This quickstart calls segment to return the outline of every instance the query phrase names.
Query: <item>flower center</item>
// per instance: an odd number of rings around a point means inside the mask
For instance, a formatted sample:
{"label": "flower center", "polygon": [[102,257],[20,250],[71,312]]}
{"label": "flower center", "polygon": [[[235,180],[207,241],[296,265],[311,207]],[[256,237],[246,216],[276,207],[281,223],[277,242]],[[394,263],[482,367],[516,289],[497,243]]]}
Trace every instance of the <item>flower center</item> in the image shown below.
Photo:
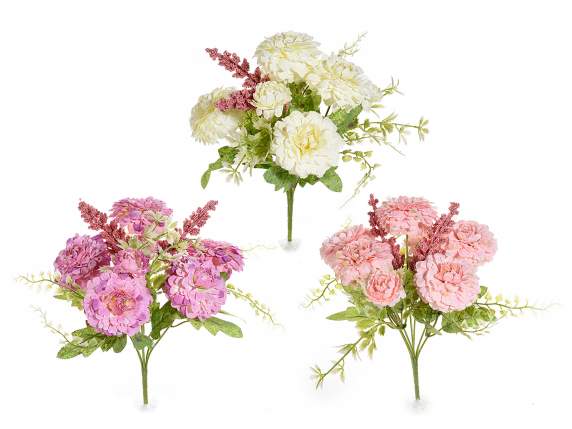
{"label": "flower center", "polygon": [[117,291],[109,296],[105,304],[110,312],[115,315],[121,315],[135,308],[135,300],[129,295],[124,291]]}
{"label": "flower center", "polygon": [[439,270],[435,277],[441,281],[445,283],[454,284],[459,284],[462,280],[463,273],[462,266],[458,264],[452,263],[439,264]]}
{"label": "flower center", "polygon": [[294,139],[294,143],[300,152],[301,156],[316,149],[319,144],[320,140],[320,134],[318,130],[314,127],[310,125],[305,125],[299,130]]}

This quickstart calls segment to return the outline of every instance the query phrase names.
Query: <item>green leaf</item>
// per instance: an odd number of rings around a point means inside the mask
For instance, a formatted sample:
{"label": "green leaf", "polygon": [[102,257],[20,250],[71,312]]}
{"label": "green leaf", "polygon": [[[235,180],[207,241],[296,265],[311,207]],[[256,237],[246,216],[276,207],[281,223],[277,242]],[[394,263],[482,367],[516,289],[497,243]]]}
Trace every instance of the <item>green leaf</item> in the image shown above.
{"label": "green leaf", "polygon": [[330,115],[329,119],[333,121],[337,128],[339,134],[343,134],[351,129],[355,128],[357,125],[357,119],[362,110],[362,106],[358,106],[348,111],[342,110],[338,110]]}
{"label": "green leaf", "polygon": [[298,83],[292,83],[288,85],[291,93],[292,99],[290,105],[290,110],[298,110],[304,112],[314,111],[319,113],[321,101],[321,97],[308,88],[304,82],[300,82]]}
{"label": "green leaf", "polygon": [[99,335],[91,326],[87,326],[87,327],[77,330],[73,331],[72,334],[75,337],[83,338],[83,339],[87,338],[91,338],[95,336]]}
{"label": "green leaf", "polygon": [[480,291],[478,297],[480,298],[482,297],[487,293],[488,289],[488,288],[484,286],[480,286]]}
{"label": "green leaf", "polygon": [[141,333],[137,333],[131,337],[134,346],[137,350],[141,350],[145,348],[146,347],[151,347],[153,344],[153,340],[149,337]]}
{"label": "green leaf", "polygon": [[203,324],[200,320],[196,319],[188,319],[190,324],[195,328],[195,329],[200,330],[200,329],[203,325]]}
{"label": "green leaf", "polygon": [[238,152],[238,148],[227,146],[225,146],[218,149],[220,160],[223,163],[231,164],[234,163],[235,158]]}
{"label": "green leaf", "polygon": [[314,175],[310,175],[304,178],[299,178],[299,183],[301,187],[304,187],[306,184],[313,185],[319,182],[320,180],[321,179]]}
{"label": "green leaf", "polygon": [[441,335],[441,332],[432,326],[428,324],[426,324],[425,327],[426,336]]}
{"label": "green leaf", "polygon": [[160,335],[162,330],[170,327],[175,320],[181,317],[177,310],[172,307],[168,301],[161,307],[152,309],[151,317],[151,321],[152,329],[150,335],[154,339],[158,339]]}
{"label": "green leaf", "polygon": [[295,187],[298,181],[298,177],[290,174],[289,172],[282,168],[278,166],[272,166],[265,171],[263,178],[269,183],[275,185],[276,192],[282,188],[285,190],[289,190]]}
{"label": "green leaf", "polygon": [[219,331],[231,337],[236,338],[242,338],[243,334],[241,328],[237,325],[231,322],[216,317],[212,317],[207,319],[202,322],[203,326],[213,335],[216,335]]}
{"label": "green leaf", "polygon": [[99,347],[101,348],[101,350],[105,352],[109,350],[113,347],[115,342],[118,337],[112,336],[108,336],[101,340]]}
{"label": "green leaf", "polygon": [[211,173],[213,171],[221,169],[223,165],[222,159],[219,158],[218,160],[210,164],[209,164],[208,168],[203,174],[201,177],[201,186],[204,190],[206,188],[208,184],[210,179]]}
{"label": "green leaf", "polygon": [[332,167],[327,170],[325,174],[319,179],[326,187],[332,191],[337,192],[341,192],[343,187],[341,178],[339,176],[336,171],[336,167]]}
{"label": "green leaf", "polygon": [[127,343],[127,338],[126,334],[118,337],[117,336],[113,344],[113,351],[116,353],[120,353],[125,347]]}
{"label": "green leaf", "polygon": [[354,321],[363,318],[356,307],[348,307],[347,309],[341,312],[335,313],[327,317],[328,320],[337,321]]}
{"label": "green leaf", "polygon": [[62,359],[69,359],[77,356],[81,354],[82,354],[82,347],[72,343],[69,343],[65,345],[58,351],[57,356],[57,358]]}

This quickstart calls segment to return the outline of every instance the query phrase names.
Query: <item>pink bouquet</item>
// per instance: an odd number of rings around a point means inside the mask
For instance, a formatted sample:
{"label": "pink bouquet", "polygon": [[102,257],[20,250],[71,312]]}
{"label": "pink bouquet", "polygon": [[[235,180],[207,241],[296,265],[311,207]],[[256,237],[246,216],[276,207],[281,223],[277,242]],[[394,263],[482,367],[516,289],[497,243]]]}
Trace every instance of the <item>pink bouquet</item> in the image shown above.
{"label": "pink bouquet", "polygon": [[358,340],[340,347],[341,356],[325,371],[317,367],[312,368],[319,387],[329,374],[337,373],[344,379],[345,359],[350,355],[357,357],[359,351],[367,349],[370,357],[376,348],[376,335],[385,335],[387,328],[396,330],[403,340],[411,361],[416,399],[420,399],[418,367],[420,355],[429,338],[446,333],[458,333],[466,336],[483,334],[492,325],[507,315],[514,315],[526,309],[536,309],[527,303],[519,304],[518,299],[508,300],[499,295],[493,298],[485,287],[480,285],[477,273],[478,267],[492,259],[496,251],[496,241],[488,227],[473,221],[454,221],[453,217],[458,214],[459,203],[451,203],[448,213],[439,216],[430,202],[421,198],[401,197],[387,200],[378,207],[378,200],[370,195],[369,229],[361,225],[348,227],[323,242],[321,256],[334,272],[335,276],[326,276],[321,280],[322,287],[313,292],[308,305],[324,300],[339,290],[347,296],[351,305],[343,311],[330,315],[329,320],[354,322],[359,331]]}
{"label": "pink bouquet", "polygon": [[243,270],[244,264],[243,255],[239,247],[223,242],[199,239],[198,235],[216,206],[217,201],[210,201],[203,207],[198,209],[179,227],[170,218],[172,211],[163,202],[153,198],[137,199],[128,198],[114,203],[109,216],[84,202],[78,203],[82,218],[97,235],[77,235],[67,240],[66,247],[59,253],[54,262],[55,274],[21,278],[28,283],[40,283],[56,289],[55,298],[68,301],[84,313],[87,326],[67,334],[46,321],[46,326],[62,337],[64,345],[57,354],[57,358],[66,359],[81,355],[87,357],[97,350],[121,352],[130,340],[136,352],[141,366],[143,403],[148,405],[148,367],[151,354],[169,329],[188,323],[198,330],[203,328],[214,336],[219,332],[234,338],[242,337],[241,327],[216,315],[225,314],[222,308],[229,295],[246,302],[260,315],[273,321],[268,308],[228,282],[233,272]]}

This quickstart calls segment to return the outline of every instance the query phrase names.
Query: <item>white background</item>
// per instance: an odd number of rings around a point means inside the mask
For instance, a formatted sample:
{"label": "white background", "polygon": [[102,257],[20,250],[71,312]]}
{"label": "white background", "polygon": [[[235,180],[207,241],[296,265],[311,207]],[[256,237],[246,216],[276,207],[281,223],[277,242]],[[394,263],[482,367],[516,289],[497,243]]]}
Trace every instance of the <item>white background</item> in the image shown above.
{"label": "white background", "polygon": [[[21,1],[2,1],[0,8],[0,122],[2,211],[1,272],[2,288],[0,375],[0,419],[11,427],[160,427],[361,427],[418,426],[431,427],[568,426],[569,387],[570,235],[570,101],[572,97],[570,57],[570,14],[565,2],[365,2],[273,2]],[[380,87],[397,77],[406,96],[389,98],[388,111],[398,111],[404,119],[430,118],[430,135],[421,145],[412,138],[401,157],[385,147],[376,151],[383,165],[375,182],[351,204],[339,209],[360,174],[348,165],[341,170],[346,189],[342,195],[331,193],[319,185],[296,194],[295,235],[301,242],[297,252],[285,252],[278,244],[285,234],[285,199],[257,175],[237,188],[216,174],[205,192],[198,186],[201,173],[216,156],[216,150],[191,141],[188,116],[198,96],[220,85],[239,84],[203,52],[204,47],[220,47],[250,57],[263,37],[288,29],[312,34],[327,52],[338,49],[362,31],[370,32],[354,59]],[[13,281],[17,274],[47,270],[68,236],[87,232],[75,207],[80,197],[105,210],[119,198],[152,195],[167,202],[180,221],[208,199],[217,198],[221,204],[203,232],[205,236],[230,241],[249,249],[246,271],[233,280],[272,307],[284,328],[275,328],[253,317],[247,307],[232,301],[226,309],[245,317],[243,341],[212,336],[185,326],[168,335],[150,360],[150,410],[141,410],[138,360],[130,348],[119,355],[97,352],[88,359],[57,360],[58,338],[43,328],[31,305],[42,306],[50,319],[70,331],[83,324],[80,312]],[[470,340],[452,335],[431,339],[420,359],[422,406],[414,406],[411,375],[406,350],[394,332],[380,340],[374,360],[348,361],[346,384],[332,377],[321,391],[315,391],[308,368],[317,363],[324,366],[336,355],[335,346],[355,339],[353,325],[326,321],[323,317],[345,307],[342,299],[310,311],[300,308],[306,294],[327,270],[318,255],[319,243],[348,220],[366,222],[368,191],[382,197],[402,195],[426,196],[444,211],[451,200],[461,202],[461,217],[488,224],[500,242],[496,259],[480,271],[481,281],[494,291],[525,297],[538,304],[559,303],[547,312],[504,321],[487,336]]]}

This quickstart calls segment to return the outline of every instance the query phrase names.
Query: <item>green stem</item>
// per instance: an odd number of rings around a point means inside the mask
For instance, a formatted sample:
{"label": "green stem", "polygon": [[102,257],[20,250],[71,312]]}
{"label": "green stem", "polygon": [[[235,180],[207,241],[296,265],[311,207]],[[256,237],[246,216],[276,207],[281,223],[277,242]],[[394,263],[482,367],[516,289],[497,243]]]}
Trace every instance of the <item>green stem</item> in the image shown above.
{"label": "green stem", "polygon": [[141,369],[142,381],[143,399],[143,403],[144,405],[148,405],[148,370],[147,365],[148,361],[141,359]]}
{"label": "green stem", "polygon": [[292,226],[293,214],[294,198],[295,184],[294,186],[286,191],[287,197],[287,206],[288,228],[288,242],[292,242]]}
{"label": "green stem", "polygon": [[412,367],[414,384],[415,396],[415,400],[420,400],[419,384],[418,363],[418,356],[413,355],[415,354],[410,354],[411,363]]}

